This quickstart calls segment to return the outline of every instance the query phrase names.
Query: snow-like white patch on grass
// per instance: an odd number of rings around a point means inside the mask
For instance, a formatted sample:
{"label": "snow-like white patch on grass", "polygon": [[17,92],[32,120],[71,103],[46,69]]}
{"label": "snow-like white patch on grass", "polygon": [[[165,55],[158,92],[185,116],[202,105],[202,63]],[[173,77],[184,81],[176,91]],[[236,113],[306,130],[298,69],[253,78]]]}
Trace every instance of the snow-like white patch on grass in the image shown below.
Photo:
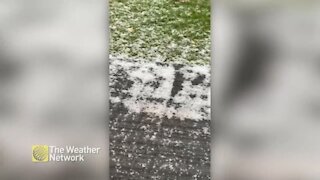
{"label": "snow-like white patch on grass", "polygon": [[118,0],[110,0],[110,27],[111,39],[110,54],[117,56],[125,54],[128,57],[135,57],[147,59],[151,61],[155,59],[163,61],[170,61],[194,64],[208,64],[210,60],[210,0],[204,0],[181,1],[171,0],[132,0],[128,1]]}

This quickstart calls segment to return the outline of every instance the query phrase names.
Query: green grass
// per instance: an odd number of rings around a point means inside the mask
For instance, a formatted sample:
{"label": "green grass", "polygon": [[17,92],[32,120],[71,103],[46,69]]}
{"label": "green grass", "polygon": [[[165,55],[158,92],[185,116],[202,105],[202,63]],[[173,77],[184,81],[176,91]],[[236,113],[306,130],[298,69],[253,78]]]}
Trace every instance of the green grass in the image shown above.
{"label": "green grass", "polygon": [[110,12],[111,44],[110,51],[112,55],[117,56],[119,55],[136,58],[141,58],[149,60],[159,59],[163,61],[180,61],[185,63],[198,64],[207,64],[210,60],[210,0],[190,0],[185,2],[177,0],[110,0]]}

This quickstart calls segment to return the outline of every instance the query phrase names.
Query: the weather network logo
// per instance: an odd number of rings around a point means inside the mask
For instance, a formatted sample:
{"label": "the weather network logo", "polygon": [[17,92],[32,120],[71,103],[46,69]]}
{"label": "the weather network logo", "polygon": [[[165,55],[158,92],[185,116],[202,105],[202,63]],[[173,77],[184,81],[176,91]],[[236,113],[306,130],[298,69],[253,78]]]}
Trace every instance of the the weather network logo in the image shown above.
{"label": "the weather network logo", "polygon": [[32,148],[32,162],[48,162],[49,158],[49,147],[46,145],[33,145]]}
{"label": "the weather network logo", "polygon": [[71,145],[63,146],[43,145],[33,145],[32,148],[32,162],[83,162],[92,155],[98,155],[100,152],[101,148],[99,147],[81,146],[81,147]]}

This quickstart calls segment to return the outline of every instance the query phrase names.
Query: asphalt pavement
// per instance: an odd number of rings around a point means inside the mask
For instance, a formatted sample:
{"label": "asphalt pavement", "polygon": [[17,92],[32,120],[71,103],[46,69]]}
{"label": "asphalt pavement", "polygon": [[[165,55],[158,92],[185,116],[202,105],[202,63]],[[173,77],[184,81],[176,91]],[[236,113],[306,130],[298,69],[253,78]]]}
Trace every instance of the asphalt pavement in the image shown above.
{"label": "asphalt pavement", "polygon": [[169,180],[174,179],[189,180],[193,179],[206,180],[210,179],[210,140],[211,136],[210,127],[210,70],[209,66],[195,66],[180,64],[121,59],[122,58],[110,58],[110,121],[109,125],[110,133],[110,175],[111,179],[132,179],[141,180],[160,179]]}

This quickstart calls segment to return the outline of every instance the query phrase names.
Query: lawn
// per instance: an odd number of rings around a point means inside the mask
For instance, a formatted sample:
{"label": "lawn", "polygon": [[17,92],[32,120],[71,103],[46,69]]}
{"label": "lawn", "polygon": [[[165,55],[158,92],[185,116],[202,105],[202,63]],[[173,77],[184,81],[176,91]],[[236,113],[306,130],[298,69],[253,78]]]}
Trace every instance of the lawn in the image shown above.
{"label": "lawn", "polygon": [[210,61],[210,0],[110,0],[110,18],[111,40],[110,51],[112,56],[121,56],[133,58],[141,58],[147,60],[156,60],[172,62],[173,61],[194,64],[208,64]]}

